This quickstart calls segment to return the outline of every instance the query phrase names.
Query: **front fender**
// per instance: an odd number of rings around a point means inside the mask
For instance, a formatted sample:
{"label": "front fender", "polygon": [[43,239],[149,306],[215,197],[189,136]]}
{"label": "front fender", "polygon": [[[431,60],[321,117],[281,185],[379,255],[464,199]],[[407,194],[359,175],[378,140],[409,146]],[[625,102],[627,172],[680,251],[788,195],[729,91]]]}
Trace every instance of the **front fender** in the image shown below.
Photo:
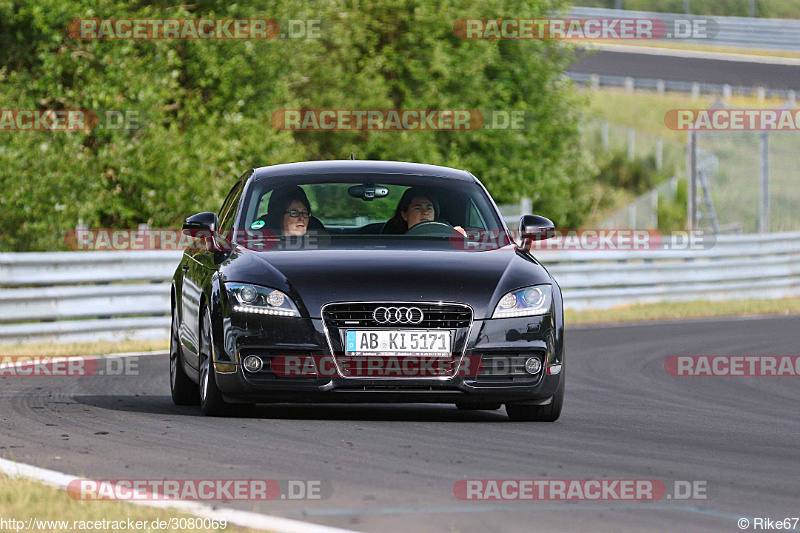
{"label": "front fender", "polygon": [[208,303],[211,319],[213,343],[214,343],[214,363],[235,363],[234,356],[235,349],[226,349],[226,331],[230,328],[224,327],[229,320],[229,314],[227,310],[227,296],[220,278],[220,271],[215,271],[211,276],[205,292],[205,296]]}

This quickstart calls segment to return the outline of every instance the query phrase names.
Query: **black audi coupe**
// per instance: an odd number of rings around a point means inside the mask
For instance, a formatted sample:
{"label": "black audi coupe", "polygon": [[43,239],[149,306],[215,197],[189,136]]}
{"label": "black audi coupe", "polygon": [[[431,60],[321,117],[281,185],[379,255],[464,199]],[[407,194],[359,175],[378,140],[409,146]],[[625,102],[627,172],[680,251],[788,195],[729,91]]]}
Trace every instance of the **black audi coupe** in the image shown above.
{"label": "black audi coupe", "polygon": [[460,409],[495,410],[504,406],[511,421],[555,421],[561,413],[565,386],[562,296],[556,281],[531,253],[531,243],[554,235],[553,223],[541,216],[523,215],[518,230],[509,230],[488,192],[476,177],[466,171],[416,163],[344,160],[282,164],[249,170],[235,183],[218,213],[207,212],[188,217],[182,230],[193,244],[185,252],[173,278],[170,372],[172,399],[179,405],[199,404],[206,415],[234,414],[243,406],[271,402],[386,402],[451,403]]}

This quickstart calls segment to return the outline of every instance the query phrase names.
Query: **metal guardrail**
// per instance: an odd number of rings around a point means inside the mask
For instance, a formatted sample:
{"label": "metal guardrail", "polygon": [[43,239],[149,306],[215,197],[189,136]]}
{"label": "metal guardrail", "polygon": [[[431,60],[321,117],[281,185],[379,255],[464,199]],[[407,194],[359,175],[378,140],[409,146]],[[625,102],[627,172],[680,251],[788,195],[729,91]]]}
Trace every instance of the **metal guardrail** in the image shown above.
{"label": "metal guardrail", "polygon": [[167,338],[169,334],[170,281],[182,252],[113,252],[0,253],[0,343],[39,342],[82,342],[95,339],[150,338]]}
{"label": "metal guardrail", "polygon": [[[169,331],[169,281],[180,258],[181,252],[61,252],[25,254],[0,254],[0,343],[51,342],[84,342],[88,340],[135,338],[167,338]],[[671,301],[711,300],[800,296],[800,232],[759,235],[718,236],[713,247],[705,250],[642,250],[638,251],[538,250],[534,253],[561,284],[566,307],[574,309],[604,309],[618,305]]]}
{"label": "metal guardrail", "polygon": [[567,72],[566,76],[575,82],[590,87],[599,87],[603,86],[622,87],[628,90],[647,90],[656,91],[662,94],[666,92],[678,92],[691,93],[695,98],[702,94],[716,95],[728,100],[732,95],[745,96],[757,96],[762,99],[769,97],[781,98],[793,103],[798,96],[796,91],[781,89],[767,89],[762,87],[734,86],[723,84],[706,83],[631,77]]}
{"label": "metal guardrail", "polygon": [[607,309],[615,306],[676,301],[742,299],[755,298],[780,298],[800,295],[800,232],[760,235],[717,235],[714,246],[705,250],[642,250],[638,251],[542,250],[535,254],[561,285],[566,306],[575,310],[594,309]]}
{"label": "metal guardrail", "polygon": [[612,17],[639,18],[654,18],[664,20],[668,25],[677,20],[684,20],[702,18],[715,20],[719,27],[717,35],[709,39],[682,39],[677,42],[711,46],[776,50],[800,51],[800,21],[794,20],[738,17],[709,17],[693,15],[581,7],[573,7],[570,16],[578,18],[608,18]]}

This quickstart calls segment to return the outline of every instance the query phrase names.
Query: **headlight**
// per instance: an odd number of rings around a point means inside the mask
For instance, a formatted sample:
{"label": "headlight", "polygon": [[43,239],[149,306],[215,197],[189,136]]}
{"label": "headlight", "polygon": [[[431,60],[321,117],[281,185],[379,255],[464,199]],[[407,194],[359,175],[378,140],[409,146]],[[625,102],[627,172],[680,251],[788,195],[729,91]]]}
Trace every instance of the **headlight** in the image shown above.
{"label": "headlight", "polygon": [[508,293],[501,298],[494,311],[492,318],[503,318],[542,315],[549,313],[552,299],[552,286],[548,285],[539,285],[516,290]]}
{"label": "headlight", "polygon": [[282,292],[271,288],[248,284],[236,283],[226,283],[227,291],[232,295],[233,311],[238,312],[258,314],[299,317],[300,313],[290,298]]}

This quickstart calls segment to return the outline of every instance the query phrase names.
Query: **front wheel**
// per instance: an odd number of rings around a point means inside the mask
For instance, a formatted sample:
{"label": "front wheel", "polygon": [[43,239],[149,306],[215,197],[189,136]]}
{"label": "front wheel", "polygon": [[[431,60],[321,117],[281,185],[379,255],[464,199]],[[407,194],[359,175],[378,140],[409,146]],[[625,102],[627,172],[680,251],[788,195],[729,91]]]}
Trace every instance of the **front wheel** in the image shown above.
{"label": "front wheel", "polygon": [[[511,421],[529,421],[552,422],[556,421],[559,417],[562,409],[564,395],[565,377],[566,376],[562,375],[560,384],[549,405],[530,405],[506,404],[506,409],[508,416]],[[564,372],[562,365],[562,373]]]}
{"label": "front wheel", "polygon": [[223,416],[229,414],[232,406],[224,400],[216,382],[213,360],[213,352],[214,348],[209,308],[205,307],[203,311],[200,330],[200,344],[199,349],[200,355],[199,396],[201,408],[204,414],[208,416]]}
{"label": "front wheel", "polygon": [[177,405],[199,405],[198,387],[186,373],[180,351],[180,343],[177,314],[174,308],[172,314],[172,322],[170,340],[170,384],[172,400]]}

